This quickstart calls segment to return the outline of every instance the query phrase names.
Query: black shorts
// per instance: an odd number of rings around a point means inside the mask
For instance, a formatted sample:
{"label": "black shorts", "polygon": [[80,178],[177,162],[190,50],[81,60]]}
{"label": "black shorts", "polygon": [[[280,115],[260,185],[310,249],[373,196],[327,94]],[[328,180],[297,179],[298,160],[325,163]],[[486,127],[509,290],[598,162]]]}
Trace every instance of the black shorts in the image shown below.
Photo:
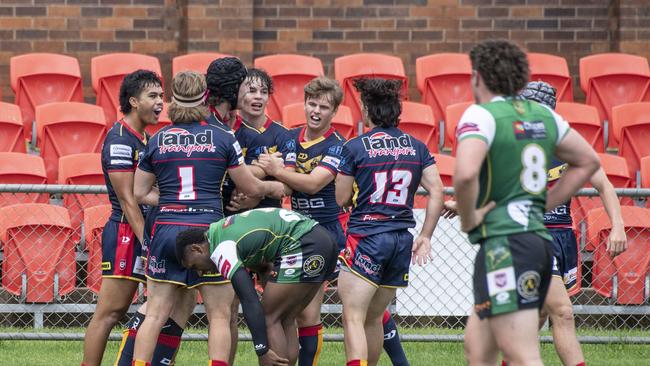
{"label": "black shorts", "polygon": [[548,230],[552,237],[553,263],[552,275],[561,278],[568,292],[569,291],[576,291],[580,285],[577,280],[578,272],[578,247],[575,234],[571,228],[549,228]]}
{"label": "black shorts", "polygon": [[473,280],[475,304],[474,309],[481,319],[492,316],[514,312],[524,309],[537,308],[541,310],[550,284],[552,264],[552,254],[551,245],[549,241],[534,233],[522,233],[508,236],[490,238],[482,241],[476,257]]}
{"label": "black shorts", "polygon": [[281,255],[275,260],[272,274],[269,281],[277,283],[287,284],[296,283],[322,283],[330,278],[336,267],[338,252],[338,247],[331,234],[322,226],[317,224],[312,230],[300,238],[300,247],[295,251]]}

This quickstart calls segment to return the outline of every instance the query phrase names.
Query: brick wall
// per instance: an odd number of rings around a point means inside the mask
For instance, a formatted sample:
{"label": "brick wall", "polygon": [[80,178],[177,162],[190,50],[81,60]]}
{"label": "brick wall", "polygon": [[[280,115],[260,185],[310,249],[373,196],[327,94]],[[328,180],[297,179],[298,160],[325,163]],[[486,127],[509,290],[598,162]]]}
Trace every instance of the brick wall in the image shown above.
{"label": "brick wall", "polygon": [[[418,100],[414,77],[414,66],[416,57],[437,52],[465,52],[480,40],[497,37],[512,39],[531,51],[557,54],[566,57],[574,76],[578,74],[577,64],[580,57],[594,53],[618,51],[650,56],[650,4],[646,0],[50,0],[1,0],[0,5],[0,84],[4,101],[13,101],[13,94],[10,89],[8,64],[10,56],[30,52],[51,52],[71,54],[79,59],[84,77],[85,95],[90,102],[93,97],[89,74],[90,57],[109,52],[139,52],[154,55],[160,59],[166,80],[171,78],[171,58],[179,54],[196,51],[215,51],[237,55],[250,65],[254,57],[275,53],[298,53],[316,56],[323,60],[328,75],[333,76],[333,59],[339,56],[357,52],[377,52],[394,54],[402,58],[410,78],[410,98]],[[576,98],[583,98],[581,91],[576,87]]]}

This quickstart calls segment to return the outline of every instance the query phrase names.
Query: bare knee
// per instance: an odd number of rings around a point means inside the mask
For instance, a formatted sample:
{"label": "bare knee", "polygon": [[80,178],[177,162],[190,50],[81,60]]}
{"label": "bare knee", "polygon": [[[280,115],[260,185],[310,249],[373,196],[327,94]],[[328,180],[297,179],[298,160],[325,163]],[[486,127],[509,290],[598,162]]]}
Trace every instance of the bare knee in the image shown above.
{"label": "bare knee", "polygon": [[561,304],[550,308],[550,317],[552,322],[554,326],[558,326],[562,327],[573,323],[574,319],[573,307],[569,304]]}

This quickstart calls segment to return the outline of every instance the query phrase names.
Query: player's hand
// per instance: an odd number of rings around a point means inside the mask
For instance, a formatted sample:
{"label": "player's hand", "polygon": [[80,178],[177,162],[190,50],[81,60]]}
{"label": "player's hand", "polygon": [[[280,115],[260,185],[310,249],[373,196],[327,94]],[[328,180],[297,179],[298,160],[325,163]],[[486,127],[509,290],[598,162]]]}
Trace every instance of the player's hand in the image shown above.
{"label": "player's hand", "polygon": [[444,218],[448,219],[452,219],[458,215],[457,209],[457,205],[456,201],[452,200],[449,200],[444,202],[444,206],[441,214]]}
{"label": "player's hand", "polygon": [[252,164],[261,168],[265,171],[267,175],[271,176],[275,176],[280,170],[284,169],[284,161],[282,158],[282,154],[278,152],[271,154],[261,154],[255,162]]}
{"label": "player's hand", "polygon": [[472,230],[482,223],[484,219],[486,214],[493,209],[496,205],[495,201],[491,201],[484,206],[473,211],[469,218],[465,219],[461,218],[461,230],[466,233],[470,232]]}
{"label": "player's hand", "polygon": [[280,182],[274,181],[267,181],[263,183],[265,183],[267,188],[267,192],[266,196],[276,199],[281,199],[284,197],[285,193],[284,184]]}
{"label": "player's hand", "polygon": [[627,249],[627,240],[624,228],[622,225],[616,225],[611,228],[610,234],[608,238],[607,247],[606,251],[612,258],[620,254]]}
{"label": "player's hand", "polygon": [[257,206],[262,199],[262,197],[253,197],[245,195],[241,193],[233,193],[230,200],[229,204],[226,208],[230,211],[235,211],[246,210],[251,209]]}
{"label": "player's hand", "polygon": [[424,265],[433,259],[431,252],[431,247],[430,238],[425,237],[420,235],[414,241],[412,251],[412,264]]}
{"label": "player's hand", "polygon": [[289,366],[289,360],[281,357],[276,354],[273,350],[269,349],[263,356],[258,357],[260,366]]}

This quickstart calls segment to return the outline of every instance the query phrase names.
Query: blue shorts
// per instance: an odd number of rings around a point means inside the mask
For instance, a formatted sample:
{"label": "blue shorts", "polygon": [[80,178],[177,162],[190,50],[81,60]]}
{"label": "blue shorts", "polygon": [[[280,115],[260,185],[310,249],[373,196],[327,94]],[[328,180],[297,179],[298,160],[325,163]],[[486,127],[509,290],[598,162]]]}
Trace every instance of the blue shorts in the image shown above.
{"label": "blue shorts", "polygon": [[[146,212],[145,217],[143,239],[144,243],[143,244],[143,248],[147,251],[153,235],[153,227],[156,219],[156,215],[159,207],[150,207]],[[146,253],[143,254],[146,256]]]}
{"label": "blue shorts", "polygon": [[346,248],[339,257],[343,265],[351,271],[375,286],[399,288],[408,286],[408,278],[413,240],[413,235],[405,229],[364,236],[351,234],[347,236]]}
{"label": "blue shorts", "polygon": [[553,264],[552,275],[562,279],[568,292],[580,285],[577,283],[578,267],[578,247],[575,234],[571,228],[549,228],[548,231],[552,237]]}
{"label": "blue shorts", "polygon": [[109,278],[120,278],[145,282],[145,259],[142,255],[142,246],[135,236],[131,227],[128,223],[108,220],[102,232],[102,277]]}
{"label": "blue shorts", "polygon": [[209,224],[196,224],[190,225],[156,222],[153,227],[153,236],[149,246],[146,275],[147,279],[157,282],[164,282],[171,283],[186,287],[191,288],[207,284],[220,284],[229,283],[221,275],[215,274],[207,274],[199,276],[197,272],[183,267],[177,260],[175,250],[177,234],[190,228],[203,227],[207,230]]}

